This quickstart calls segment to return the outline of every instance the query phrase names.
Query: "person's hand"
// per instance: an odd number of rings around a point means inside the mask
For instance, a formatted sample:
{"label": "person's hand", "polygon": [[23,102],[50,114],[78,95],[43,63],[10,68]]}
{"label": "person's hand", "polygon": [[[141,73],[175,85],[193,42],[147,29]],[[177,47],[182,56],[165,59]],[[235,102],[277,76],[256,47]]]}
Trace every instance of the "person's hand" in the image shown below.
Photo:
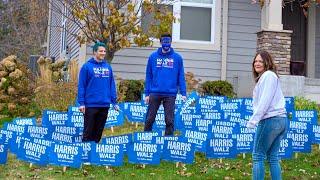
{"label": "person's hand", "polygon": [[115,111],[120,111],[120,107],[118,105],[114,105],[113,108]]}
{"label": "person's hand", "polygon": [[145,103],[148,104],[149,104],[149,96],[146,96],[145,99]]}
{"label": "person's hand", "polygon": [[246,125],[247,128],[252,129],[256,128],[256,124],[252,123],[254,122],[248,121]]}
{"label": "person's hand", "polygon": [[79,111],[83,113],[84,115],[85,113],[85,106],[80,106],[79,109]]}
{"label": "person's hand", "polygon": [[182,96],[183,103],[184,102],[188,99],[187,98],[186,96]]}

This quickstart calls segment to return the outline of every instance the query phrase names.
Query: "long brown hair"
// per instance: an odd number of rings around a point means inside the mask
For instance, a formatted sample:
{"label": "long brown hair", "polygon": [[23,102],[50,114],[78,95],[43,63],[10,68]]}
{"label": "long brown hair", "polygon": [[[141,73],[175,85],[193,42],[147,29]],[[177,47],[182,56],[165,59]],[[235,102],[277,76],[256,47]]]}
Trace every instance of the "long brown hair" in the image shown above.
{"label": "long brown hair", "polygon": [[[260,77],[264,72],[269,70],[272,71],[279,77],[277,73],[277,69],[276,64],[275,64],[273,59],[269,52],[262,50],[263,51],[258,51],[255,56],[252,63],[252,68],[253,76],[255,80],[256,84],[257,83]],[[264,70],[259,76],[259,73],[256,72],[254,68],[254,64],[255,60],[258,55],[260,55],[263,61],[264,66]]]}

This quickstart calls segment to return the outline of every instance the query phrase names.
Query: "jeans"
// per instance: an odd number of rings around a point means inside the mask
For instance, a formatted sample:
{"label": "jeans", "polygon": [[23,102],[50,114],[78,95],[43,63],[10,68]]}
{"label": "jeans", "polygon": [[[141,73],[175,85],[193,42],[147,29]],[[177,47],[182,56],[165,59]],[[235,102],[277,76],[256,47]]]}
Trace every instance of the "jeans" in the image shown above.
{"label": "jeans", "polygon": [[146,120],[145,124],[144,131],[152,131],[152,127],[154,122],[155,122],[155,118],[161,102],[163,103],[165,118],[166,127],[165,131],[165,135],[173,135],[174,129],[174,117],[175,105],[175,101],[176,97],[174,96],[151,95],[150,95],[149,98],[149,103]]}
{"label": "jeans", "polygon": [[285,135],[287,131],[288,127],[288,121],[287,117],[276,116],[262,120],[259,122],[256,133],[254,139],[254,144],[252,157],[253,161],[253,171],[252,178],[255,180],[264,180],[264,161],[266,158],[270,167],[271,176],[272,180],[282,180],[281,173],[281,169],[278,156],[280,147],[280,141]]}
{"label": "jeans", "polygon": [[85,108],[84,121],[84,125],[82,142],[85,142],[94,141],[98,144],[100,140],[103,132],[106,121],[107,120],[109,107],[87,107]]}

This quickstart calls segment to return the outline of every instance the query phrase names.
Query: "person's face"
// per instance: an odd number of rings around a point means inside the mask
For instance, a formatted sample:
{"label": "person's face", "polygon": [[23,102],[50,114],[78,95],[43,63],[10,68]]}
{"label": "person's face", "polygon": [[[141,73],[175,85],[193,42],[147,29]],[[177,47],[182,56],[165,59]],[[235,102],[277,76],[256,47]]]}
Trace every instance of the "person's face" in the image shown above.
{"label": "person's face", "polygon": [[104,59],[106,54],[106,50],[105,47],[99,46],[96,52],[94,52],[96,59],[101,60],[103,60]]}
{"label": "person's face", "polygon": [[265,68],[263,60],[261,56],[259,55],[257,55],[254,61],[254,68],[255,72],[259,74],[263,72]]}
{"label": "person's face", "polygon": [[171,38],[169,37],[162,37],[161,40],[162,49],[165,51],[169,51],[171,47]]}

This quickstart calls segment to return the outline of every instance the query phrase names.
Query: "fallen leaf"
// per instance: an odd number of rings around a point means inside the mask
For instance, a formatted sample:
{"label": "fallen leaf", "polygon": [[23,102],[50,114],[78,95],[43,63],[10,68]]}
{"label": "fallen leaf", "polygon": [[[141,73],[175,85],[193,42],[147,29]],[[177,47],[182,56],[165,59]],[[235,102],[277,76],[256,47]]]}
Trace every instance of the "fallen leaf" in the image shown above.
{"label": "fallen leaf", "polygon": [[88,171],[84,170],[83,169],[83,174],[84,176],[88,176],[89,175]]}
{"label": "fallen leaf", "polygon": [[307,171],[303,169],[299,169],[299,172],[301,172],[305,174],[306,172]]}

